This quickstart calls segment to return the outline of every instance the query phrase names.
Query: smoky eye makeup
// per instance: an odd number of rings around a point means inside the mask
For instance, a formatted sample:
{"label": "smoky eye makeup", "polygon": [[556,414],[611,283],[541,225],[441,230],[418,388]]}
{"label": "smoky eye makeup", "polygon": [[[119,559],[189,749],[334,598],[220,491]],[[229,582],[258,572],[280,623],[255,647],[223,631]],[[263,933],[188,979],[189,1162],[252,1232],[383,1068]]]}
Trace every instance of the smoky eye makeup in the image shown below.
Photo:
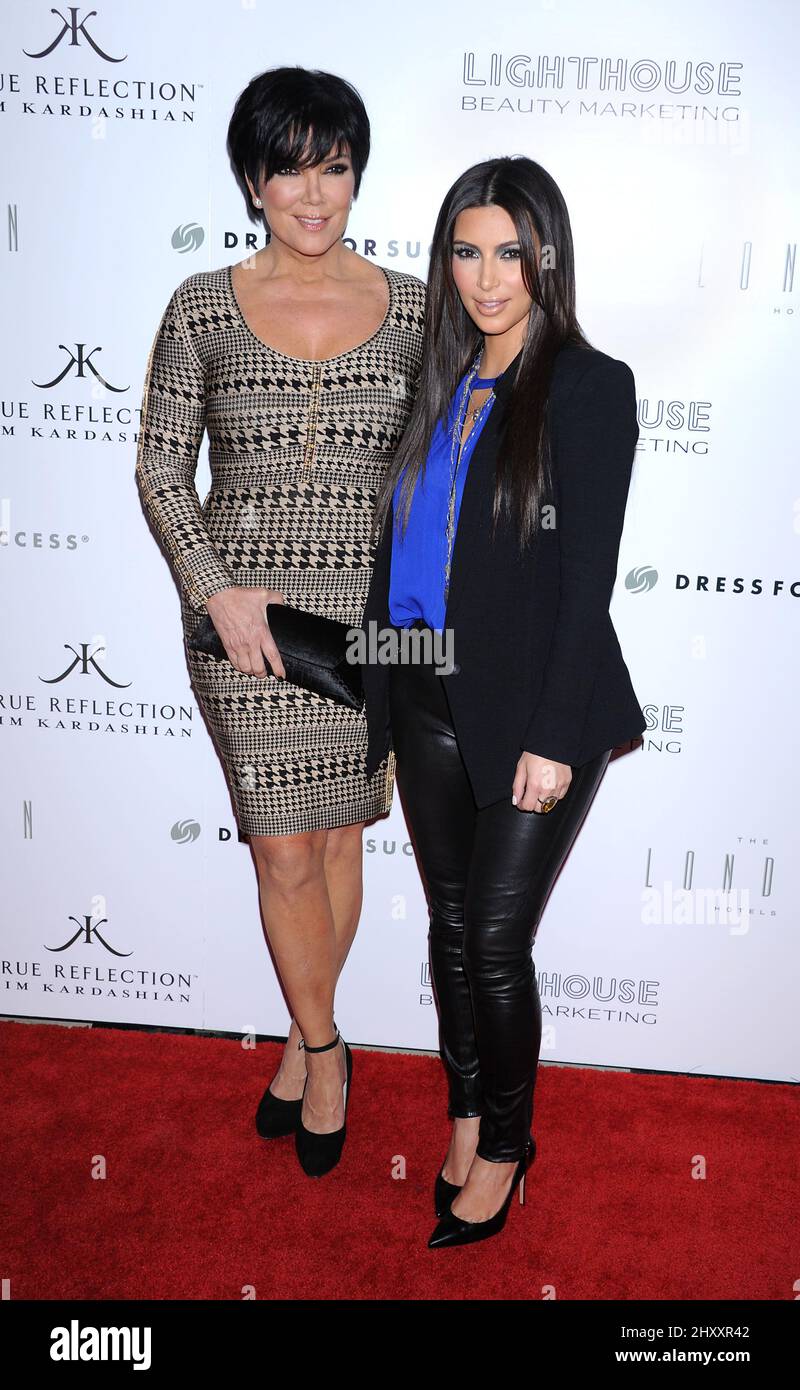
{"label": "smoky eye makeup", "polygon": [[[458,243],[453,246],[453,255],[463,260],[473,258],[480,255],[476,248],[464,244]],[[521,252],[519,246],[504,247],[500,253],[500,259],[519,259]]]}
{"label": "smoky eye makeup", "polygon": [[[350,169],[350,163],[342,159],[337,159],[324,169],[324,173],[334,173],[338,174],[345,173]],[[284,165],[277,168],[274,172],[278,175],[282,175],[293,174],[299,172],[299,166]]]}

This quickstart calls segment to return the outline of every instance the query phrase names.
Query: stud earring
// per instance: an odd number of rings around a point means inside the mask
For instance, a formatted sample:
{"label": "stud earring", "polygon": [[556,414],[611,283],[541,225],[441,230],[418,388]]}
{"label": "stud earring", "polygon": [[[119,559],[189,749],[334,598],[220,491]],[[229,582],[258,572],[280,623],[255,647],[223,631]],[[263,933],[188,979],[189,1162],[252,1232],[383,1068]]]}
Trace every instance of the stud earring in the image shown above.
{"label": "stud earring", "polygon": [[259,208],[262,206],[262,202],[260,199],[256,198],[255,200],[254,198],[254,205]]}

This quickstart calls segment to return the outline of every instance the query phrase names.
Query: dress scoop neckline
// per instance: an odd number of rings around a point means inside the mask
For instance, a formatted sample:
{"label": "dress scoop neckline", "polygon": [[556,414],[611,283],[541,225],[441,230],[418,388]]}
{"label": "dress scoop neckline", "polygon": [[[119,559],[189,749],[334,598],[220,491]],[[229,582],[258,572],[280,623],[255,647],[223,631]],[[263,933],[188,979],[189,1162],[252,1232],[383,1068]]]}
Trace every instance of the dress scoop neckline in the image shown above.
{"label": "dress scoop neckline", "polygon": [[233,263],[229,263],[226,273],[226,282],[232,305],[242,325],[252,339],[263,349],[287,361],[306,366],[326,365],[343,359],[367,346],[383,332],[389,322],[394,306],[394,283],[392,273],[383,266],[379,267],[388,285],[389,299],[387,309],[381,322],[368,338],[341,353],[326,358],[308,359],[287,354],[267,343],[256,334],[248,322],[240,306],[233,284]]}

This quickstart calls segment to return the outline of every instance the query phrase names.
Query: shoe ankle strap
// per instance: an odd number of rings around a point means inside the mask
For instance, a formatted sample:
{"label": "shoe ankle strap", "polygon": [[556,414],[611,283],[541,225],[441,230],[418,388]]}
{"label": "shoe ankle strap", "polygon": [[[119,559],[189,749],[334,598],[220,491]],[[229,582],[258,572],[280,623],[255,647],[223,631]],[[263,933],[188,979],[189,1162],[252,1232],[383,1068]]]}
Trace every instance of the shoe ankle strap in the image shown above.
{"label": "shoe ankle strap", "polygon": [[336,1035],[332,1041],[327,1044],[318,1047],[308,1046],[302,1039],[298,1046],[310,1053],[320,1053],[333,1048],[337,1045],[340,1040],[340,1034],[337,1026],[336,1031]]}

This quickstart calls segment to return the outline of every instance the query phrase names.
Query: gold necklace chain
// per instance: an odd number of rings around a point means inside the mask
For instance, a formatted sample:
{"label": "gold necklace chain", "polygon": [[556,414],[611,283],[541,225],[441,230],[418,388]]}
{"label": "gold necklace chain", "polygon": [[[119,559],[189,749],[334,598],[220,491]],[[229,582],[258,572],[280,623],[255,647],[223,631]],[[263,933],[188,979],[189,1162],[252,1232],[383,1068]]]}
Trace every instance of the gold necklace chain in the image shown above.
{"label": "gold necklace chain", "polygon": [[[464,446],[474,432],[478,419],[495,397],[494,389],[491,390],[480,406],[470,412],[473,423],[465,439],[460,439],[466,414],[465,406],[472,389],[472,383],[478,372],[480,352],[474,360],[464,386],[451,431],[450,472],[450,488],[446,531],[447,541],[447,552],[444,576],[444,596],[446,604],[449,593],[450,578],[455,530],[455,498],[457,477]],[[454,464],[454,455],[458,444],[458,452]]]}

